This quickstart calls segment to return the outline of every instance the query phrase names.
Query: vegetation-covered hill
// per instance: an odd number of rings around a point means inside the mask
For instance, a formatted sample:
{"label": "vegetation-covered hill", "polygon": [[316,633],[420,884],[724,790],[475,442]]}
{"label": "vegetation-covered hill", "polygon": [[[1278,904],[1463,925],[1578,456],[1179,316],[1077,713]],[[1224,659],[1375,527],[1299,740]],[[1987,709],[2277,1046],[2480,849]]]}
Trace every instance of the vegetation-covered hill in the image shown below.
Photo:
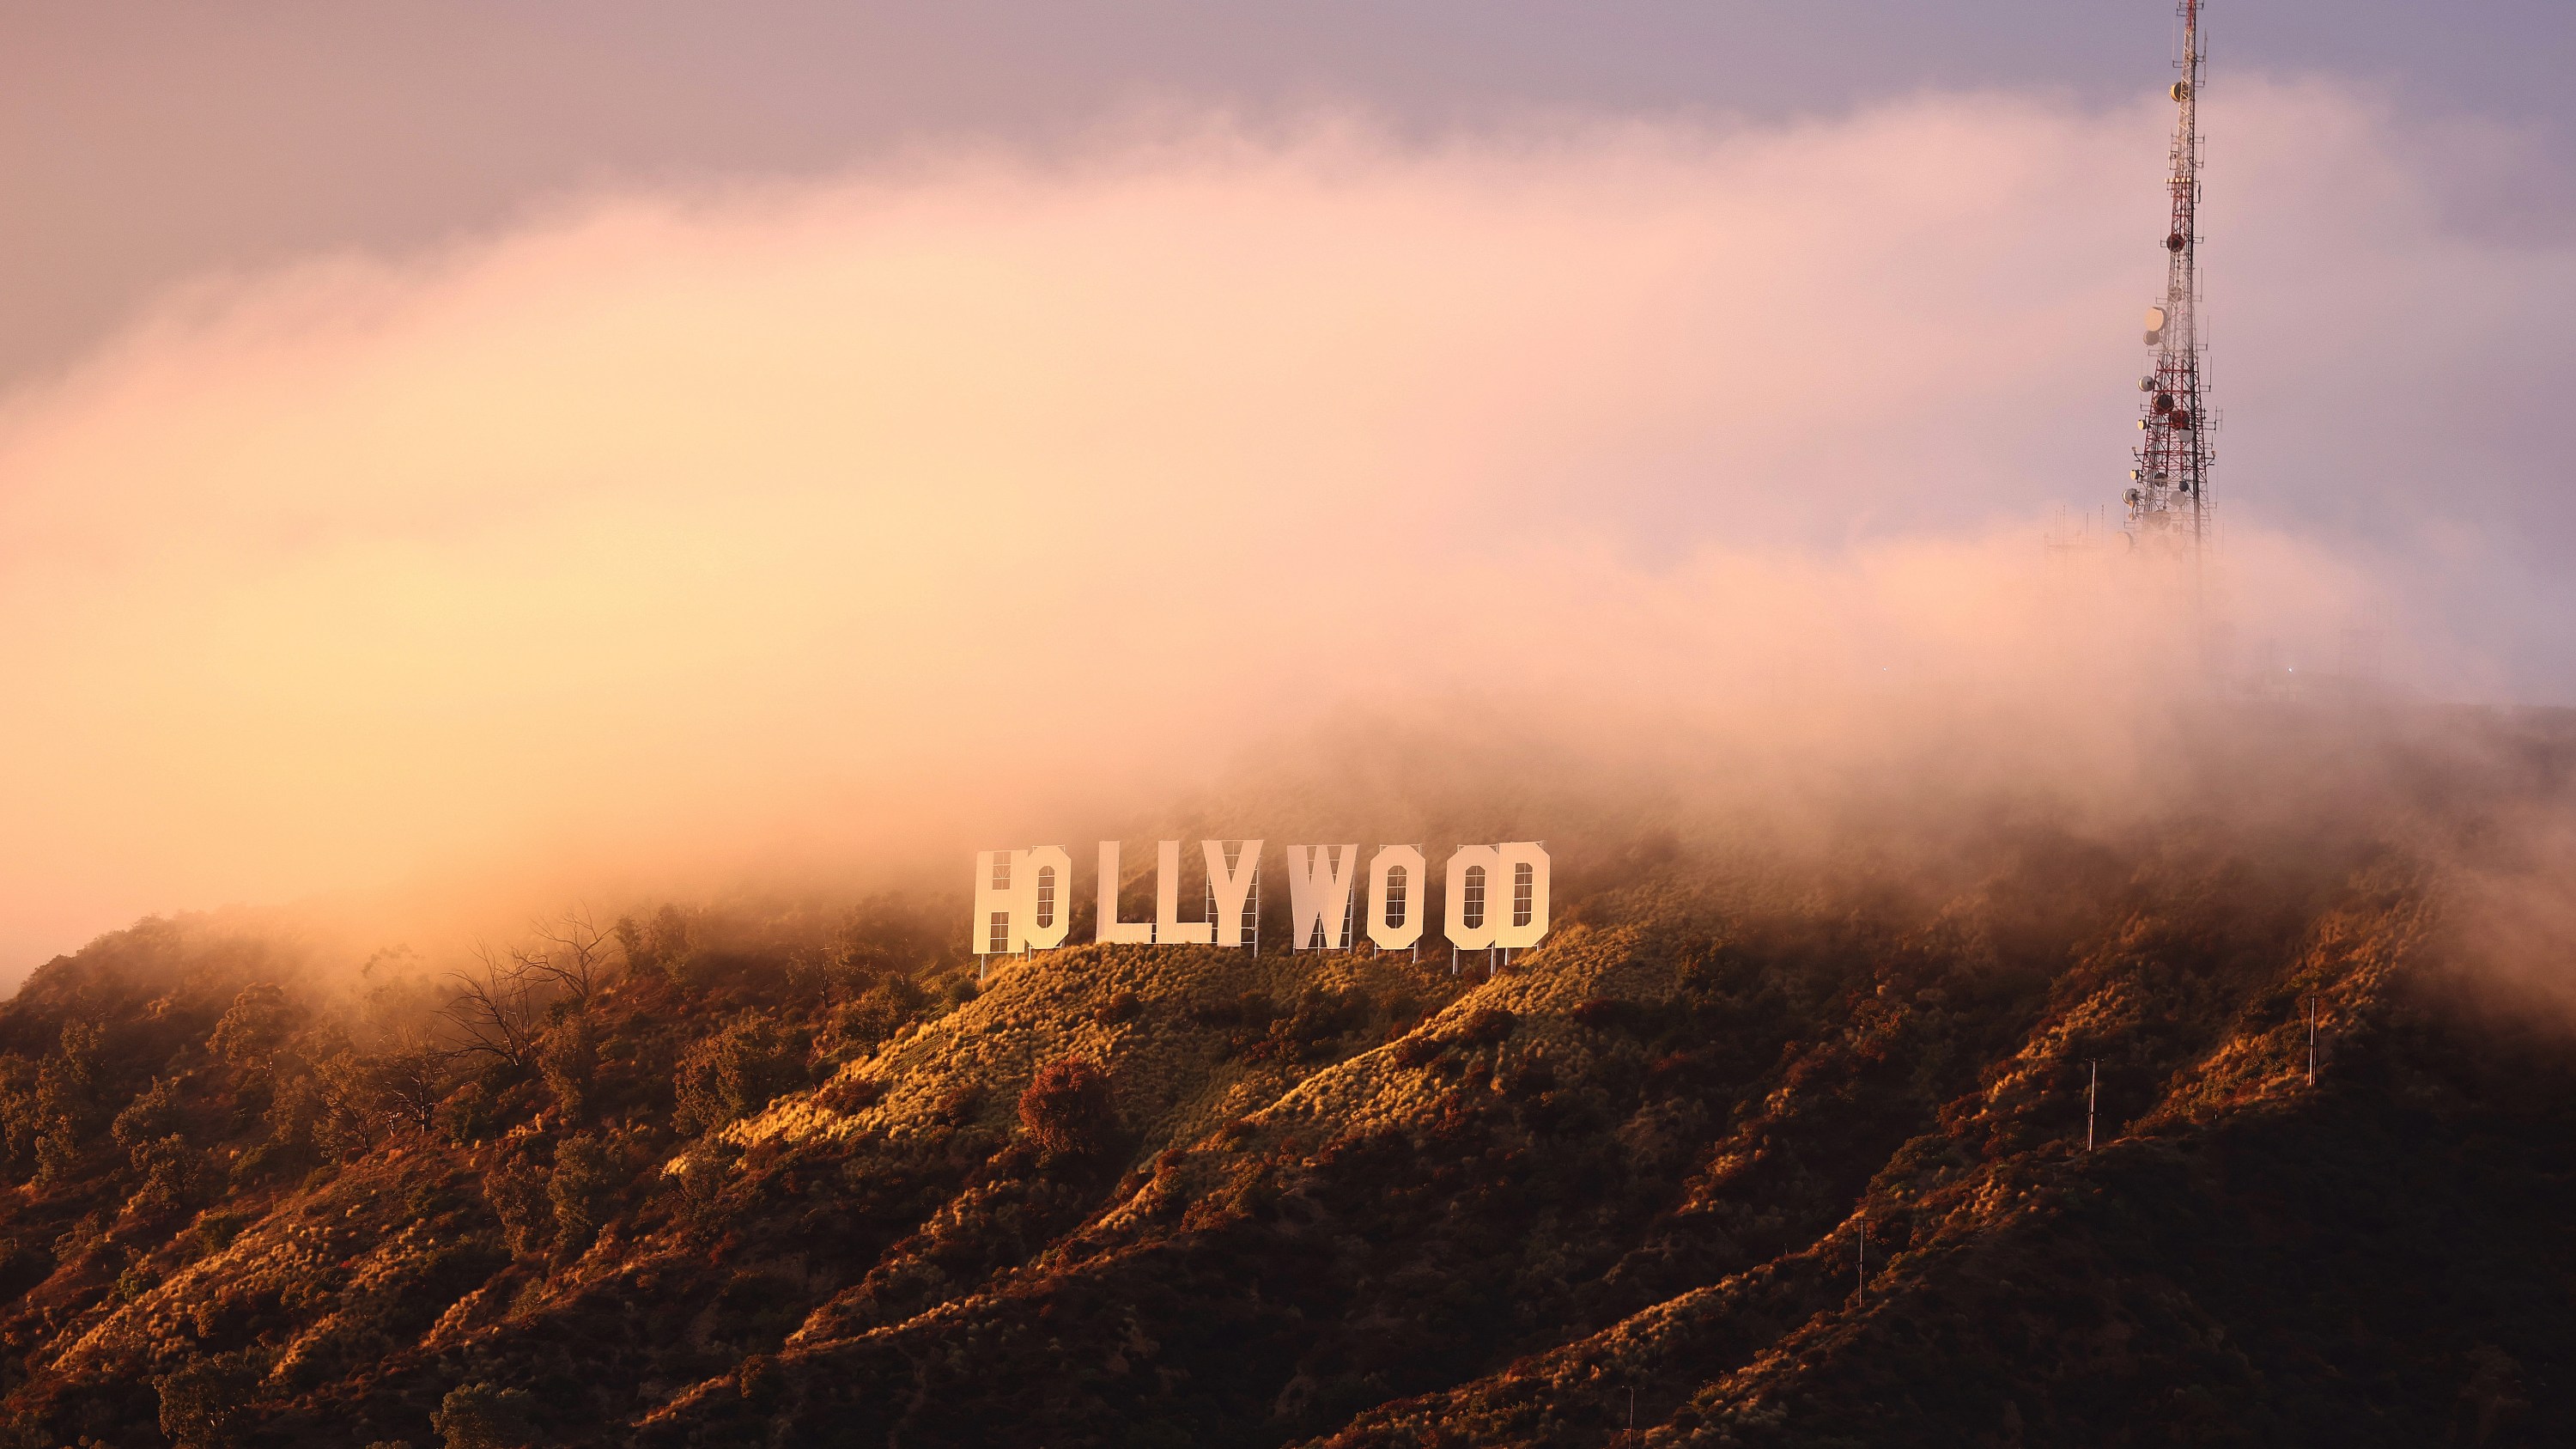
{"label": "vegetation-covered hill", "polygon": [[1552,939],[1493,975],[1434,956],[1080,946],[997,968],[979,992],[960,950],[962,903],[879,901],[832,919],[670,909],[602,931],[571,919],[451,980],[392,954],[358,968],[225,917],[147,922],[43,967],[0,1013],[0,1328],[6,1445],[1523,1445],[1664,1444],[2543,1444],[2576,1435],[2576,1062],[2557,1016],[2491,985],[2458,864],[2509,815],[2565,802],[2565,738],[2542,730],[2460,772],[2408,776],[2418,803],[2263,810],[2186,810],[2111,831],[2024,806],[1952,822],[1936,859],[1854,836],[1810,857],[1652,835],[1565,867]]}

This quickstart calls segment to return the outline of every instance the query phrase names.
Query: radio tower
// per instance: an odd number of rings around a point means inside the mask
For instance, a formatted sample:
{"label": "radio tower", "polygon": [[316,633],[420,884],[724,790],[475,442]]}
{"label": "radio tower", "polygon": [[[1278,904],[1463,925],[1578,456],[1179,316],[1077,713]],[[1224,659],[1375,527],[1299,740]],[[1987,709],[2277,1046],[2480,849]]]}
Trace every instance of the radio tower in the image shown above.
{"label": "radio tower", "polygon": [[2197,25],[2199,0],[2182,0],[2183,51],[2171,95],[2179,107],[2169,172],[2170,228],[2162,243],[2169,256],[2164,303],[2148,310],[2145,343],[2155,350],[2154,372],[2141,379],[2143,441],[2133,454],[2137,465],[2125,497],[2132,542],[2157,545],[2188,557],[2196,572],[2209,527],[2208,475],[2212,457],[2201,375],[2201,344],[2197,330],[2198,289],[2196,211],[2200,193],[2196,112],[2202,61]]}

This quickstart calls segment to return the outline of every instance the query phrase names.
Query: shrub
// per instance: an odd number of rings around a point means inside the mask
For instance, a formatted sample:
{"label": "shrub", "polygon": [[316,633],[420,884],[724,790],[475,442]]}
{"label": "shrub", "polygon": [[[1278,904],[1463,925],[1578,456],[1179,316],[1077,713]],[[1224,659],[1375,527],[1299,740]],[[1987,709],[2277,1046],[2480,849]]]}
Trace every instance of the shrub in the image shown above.
{"label": "shrub", "polygon": [[29,1238],[0,1239],[0,1298],[14,1299],[40,1283],[55,1270],[54,1256],[41,1240]]}
{"label": "shrub", "polygon": [[685,1054],[676,1073],[674,1129],[684,1134],[702,1134],[758,1111],[796,1082],[797,1066],[787,1044],[768,1022],[750,1017],[694,1044]]}
{"label": "shrub", "polygon": [[198,1252],[208,1254],[223,1251],[255,1219],[250,1213],[211,1211],[201,1217],[191,1230]]}
{"label": "shrub", "polygon": [[736,1378],[738,1393],[743,1400],[757,1404],[766,1402],[775,1397],[779,1379],[770,1356],[755,1353],[744,1358],[737,1367]]}
{"label": "shrub", "polygon": [[574,1012],[547,1032],[538,1047],[538,1060],[543,1078],[565,1121],[580,1121],[586,1117],[598,1060],[596,1037],[586,1018]]}
{"label": "shrub", "polygon": [[79,1155],[78,1141],[71,1122],[56,1119],[35,1138],[33,1181],[41,1185],[57,1184],[69,1180]]}
{"label": "shrub", "polygon": [[5,1138],[6,1166],[12,1179],[32,1158],[36,1139],[46,1126],[37,1098],[38,1069],[36,1063],[23,1055],[13,1053],[0,1055],[0,1138]]}
{"label": "shrub", "polygon": [[816,1093],[814,1100],[818,1106],[840,1113],[856,1113],[874,1105],[887,1094],[884,1082],[862,1078],[845,1076],[836,1078]]}
{"label": "shrub", "polygon": [[1041,1068],[1019,1099],[1018,1114],[1022,1127],[1040,1147],[1051,1154],[1078,1157],[1093,1156],[1107,1149],[1116,1134],[1116,1119],[1108,1075],[1089,1061],[1068,1057]]}
{"label": "shrub", "polygon": [[178,1209],[198,1194],[205,1176],[199,1157],[179,1130],[183,1127],[178,1079],[162,1078],[136,1097],[113,1119],[111,1138],[128,1153],[130,1164],[146,1178],[132,1201],[136,1210],[149,1215]]}
{"label": "shrub", "polygon": [[569,1257],[588,1249],[607,1215],[608,1204],[618,1185],[615,1151],[599,1139],[586,1134],[566,1138],[558,1147],[554,1166],[548,1181],[547,1194],[556,1226],[555,1251]]}
{"label": "shrub", "polygon": [[523,1449],[533,1441],[533,1397],[524,1390],[497,1388],[487,1383],[461,1385],[447,1394],[432,1417],[432,1429],[441,1435],[445,1449]]}
{"label": "shrub", "polygon": [[625,955],[629,975],[656,970],[680,985],[690,984],[696,954],[690,918],[676,906],[665,904],[649,922],[640,922],[631,916],[619,918],[612,932]]}
{"label": "shrub", "polygon": [[494,1102],[490,1093],[481,1083],[469,1081],[456,1089],[440,1104],[436,1116],[439,1131],[450,1141],[460,1146],[471,1145],[491,1135],[495,1122]]}
{"label": "shrub", "polygon": [[130,1203],[136,1212],[153,1216],[173,1212],[196,1200],[205,1189],[207,1175],[201,1156],[181,1137],[173,1133],[155,1142],[139,1144],[133,1149],[133,1162],[146,1176]]}
{"label": "shrub", "polygon": [[118,1146],[126,1150],[137,1169],[144,1167],[144,1148],[181,1131],[183,1127],[179,1086],[177,1078],[159,1078],[118,1113],[111,1126],[111,1136]]}
{"label": "shrub", "polygon": [[547,1246],[557,1230],[549,1191],[551,1175],[528,1161],[507,1159],[495,1164],[482,1180],[485,1198],[502,1225],[512,1251],[524,1256],[536,1254]]}
{"label": "shrub", "polygon": [[1248,1062],[1300,1063],[1330,1055],[1332,1041],[1360,1024],[1367,1014],[1368,1000],[1363,993],[1309,988],[1290,1011],[1266,1021],[1266,1029],[1258,1033],[1238,1033],[1228,1041],[1231,1053]]}
{"label": "shrub", "polygon": [[180,1449],[212,1449],[237,1443],[241,1438],[243,1413],[256,1381],[248,1365],[235,1355],[217,1355],[194,1360],[153,1382],[159,1401],[158,1423],[162,1432]]}
{"label": "shrub", "polygon": [[1612,998],[1592,998],[1579,1003],[1571,1013],[1574,1020],[1585,1027],[1596,1030],[1614,1029],[1624,1024],[1628,1015],[1625,1003]]}
{"label": "shrub", "polygon": [[933,1105],[931,1115],[936,1122],[951,1127],[962,1127],[971,1122],[982,1110],[986,1101],[986,1092],[980,1084],[969,1082],[952,1087],[940,1095]]}
{"label": "shrub", "polygon": [[834,1009],[830,1026],[844,1053],[855,1056],[871,1050],[916,1018],[925,996],[911,981],[899,976],[885,976],[874,981],[854,999]]}

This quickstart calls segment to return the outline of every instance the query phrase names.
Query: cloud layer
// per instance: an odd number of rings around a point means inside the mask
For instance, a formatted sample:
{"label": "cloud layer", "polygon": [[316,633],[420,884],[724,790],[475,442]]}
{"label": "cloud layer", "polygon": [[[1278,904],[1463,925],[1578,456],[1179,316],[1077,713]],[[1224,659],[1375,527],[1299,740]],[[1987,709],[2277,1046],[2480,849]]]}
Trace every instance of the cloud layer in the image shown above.
{"label": "cloud layer", "polygon": [[[2098,554],[2053,568],[2038,542],[2051,504],[2107,501],[2123,479],[2137,312],[2156,284],[2161,109],[2093,116],[2005,98],[1951,96],[1789,129],[1600,124],[1409,148],[1329,119],[1284,142],[1195,122],[1046,164],[959,150],[830,184],[595,198],[509,234],[401,260],[336,258],[189,294],[60,385],[13,398],[0,418],[0,662],[17,688],[0,730],[0,951],[11,971],[139,913],[478,873],[576,889],[831,862],[1171,790],[1351,705],[1522,721],[1612,749],[1643,721],[1688,718],[1744,740],[1868,750],[1897,714],[2023,712],[2100,743],[2180,652],[2171,596]],[[2313,650],[2362,621],[2426,684],[2565,694],[2575,677],[2544,546],[2574,529],[2510,390],[2567,346],[2576,285],[2549,225],[2485,226],[2438,145],[2393,146],[2390,119],[2336,92],[2279,87],[2216,107],[2211,253],[2233,499],[2219,597],[2241,643]],[[2069,777],[2100,771],[2121,743],[2067,754]],[[2369,359],[2400,328],[2417,343],[2394,371]],[[2463,648],[2459,622],[2518,630]]]}

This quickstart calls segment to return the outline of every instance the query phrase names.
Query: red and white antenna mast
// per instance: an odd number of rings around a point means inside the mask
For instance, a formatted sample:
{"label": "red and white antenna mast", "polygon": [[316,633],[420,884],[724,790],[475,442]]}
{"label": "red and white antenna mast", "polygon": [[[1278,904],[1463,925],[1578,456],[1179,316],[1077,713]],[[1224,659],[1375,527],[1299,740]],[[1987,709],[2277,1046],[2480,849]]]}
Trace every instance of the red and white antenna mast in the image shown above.
{"label": "red and white antenna mast", "polygon": [[2170,226],[2161,244],[2168,253],[2168,275],[2163,303],[2148,310],[2145,343],[2155,351],[2154,372],[2141,379],[2143,441],[2133,454],[2137,465],[2126,496],[2129,532],[2137,543],[2162,545],[2198,563],[2210,526],[2208,484],[2212,458],[2201,368],[2202,345],[2197,326],[2199,279],[2196,261],[2200,152],[2195,121],[2203,64],[2198,27],[2199,0],[2182,0],[2183,48],[2171,94],[2179,109],[2169,172]]}

